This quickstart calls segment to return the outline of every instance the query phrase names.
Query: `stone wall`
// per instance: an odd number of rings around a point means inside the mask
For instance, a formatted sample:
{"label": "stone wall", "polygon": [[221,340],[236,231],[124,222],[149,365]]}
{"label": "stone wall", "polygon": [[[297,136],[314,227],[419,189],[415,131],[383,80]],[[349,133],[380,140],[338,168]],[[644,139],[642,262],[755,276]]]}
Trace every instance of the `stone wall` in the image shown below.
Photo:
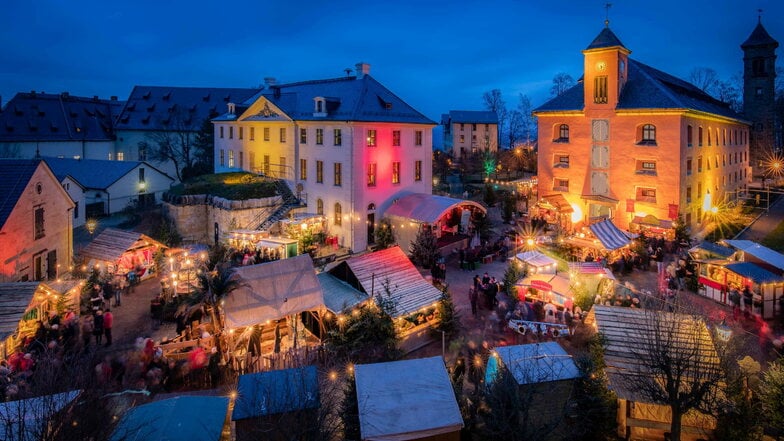
{"label": "stone wall", "polygon": [[215,245],[215,224],[218,224],[219,238],[228,231],[239,229],[255,229],[282,204],[282,198],[278,196],[268,198],[237,201],[203,195],[180,196],[172,202],[162,202],[162,209],[163,215],[174,223],[178,231],[186,243],[201,243]]}

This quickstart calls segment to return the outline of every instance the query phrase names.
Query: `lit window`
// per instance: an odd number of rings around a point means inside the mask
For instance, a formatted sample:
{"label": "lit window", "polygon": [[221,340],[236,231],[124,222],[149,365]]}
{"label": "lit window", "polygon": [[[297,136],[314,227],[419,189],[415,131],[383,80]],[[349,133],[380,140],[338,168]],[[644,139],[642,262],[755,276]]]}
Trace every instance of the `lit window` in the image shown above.
{"label": "lit window", "polygon": [[342,164],[340,163],[334,163],[334,186],[341,186],[342,184]]}
{"label": "lit window", "polygon": [[652,188],[642,187],[637,187],[637,200],[644,202],[656,202],[656,189]]}
{"label": "lit window", "polygon": [[422,162],[421,160],[417,160],[416,162],[415,160],[414,175],[414,181],[421,181],[422,179]]}
{"label": "lit window", "polygon": [[120,161],[124,161],[124,152],[117,152],[117,160]]}
{"label": "lit window", "polygon": [[342,207],[340,203],[335,203],[334,210],[334,223],[337,227],[342,225]]}
{"label": "lit window", "polygon": [[234,150],[229,150],[229,159],[228,166],[231,168],[233,168],[235,164],[234,163]]}
{"label": "lit window", "polygon": [[323,136],[324,138],[323,129],[321,128],[317,128],[316,131],[316,145],[323,145]]}
{"label": "lit window", "polygon": [[376,130],[370,129],[368,130],[367,131],[367,139],[366,139],[368,147],[372,147],[376,146]]}
{"label": "lit window", "polygon": [[307,129],[305,128],[301,128],[300,131],[300,143],[302,144],[306,144],[307,142]]}
{"label": "lit window", "polygon": [[656,127],[651,124],[645,124],[642,128],[640,144],[647,145],[656,145]]}
{"label": "lit window", "polygon": [[393,130],[392,135],[393,140],[392,141],[392,145],[395,146],[400,146],[401,138],[401,132],[398,130]]}
{"label": "lit window", "polygon": [[287,132],[286,128],[285,127],[279,129],[279,139],[281,143],[285,143],[287,138],[286,134]]}
{"label": "lit window", "polygon": [[249,138],[251,141],[255,140],[255,127],[250,127],[250,131]]}
{"label": "lit window", "polygon": [[323,183],[323,161],[316,160],[316,182],[319,183]]}
{"label": "lit window", "polygon": [[375,187],[376,185],[376,173],[377,167],[376,163],[370,163],[368,164],[367,175],[367,186],[370,187]]}
{"label": "lit window", "polygon": [[697,173],[702,172],[703,166],[703,161],[702,156],[699,156],[697,159]]}
{"label": "lit window", "polygon": [[317,198],[316,210],[316,214],[320,215],[324,215],[324,204],[323,200],[319,198],[318,200]]}
{"label": "lit window", "polygon": [[392,184],[399,184],[400,182],[400,162],[393,162],[392,165]]}
{"label": "lit window", "polygon": [[304,180],[303,181],[307,180],[307,160],[301,158],[300,161],[300,180]]}
{"label": "lit window", "polygon": [[556,155],[556,158],[554,166],[556,168],[569,168],[569,166],[570,160],[569,155]]}
{"label": "lit window", "polygon": [[604,104],[608,102],[608,80],[607,76],[597,76],[594,80],[594,103],[600,104]]}
{"label": "lit window", "polygon": [[333,135],[334,143],[333,141],[334,146],[341,146],[342,144],[342,130],[338,128],[334,129],[333,130]]}
{"label": "lit window", "polygon": [[464,143],[465,141],[465,136],[461,134],[460,136],[459,134],[459,141],[460,143]]}
{"label": "lit window", "polygon": [[422,146],[423,139],[423,133],[421,130],[417,130],[416,132],[415,130],[415,145],[418,146]]}
{"label": "lit window", "polygon": [[568,142],[570,137],[569,128],[570,127],[566,124],[563,124],[559,125],[557,142]]}

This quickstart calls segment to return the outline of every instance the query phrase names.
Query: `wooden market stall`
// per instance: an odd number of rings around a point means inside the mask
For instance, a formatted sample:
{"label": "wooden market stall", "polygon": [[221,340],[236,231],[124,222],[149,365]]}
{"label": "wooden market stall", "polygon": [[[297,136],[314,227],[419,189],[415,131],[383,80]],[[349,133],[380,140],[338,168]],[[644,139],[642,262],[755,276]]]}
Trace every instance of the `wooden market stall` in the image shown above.
{"label": "wooden market stall", "polygon": [[724,260],[712,260],[708,261],[697,261],[698,273],[698,293],[713,300],[730,306],[729,291],[733,287],[741,291],[747,286],[752,293],[753,299],[753,313],[759,314],[765,319],[771,319],[782,313],[781,300],[784,295],[784,277],[776,275],[751,262],[739,262]]}
{"label": "wooden market stall", "polygon": [[150,277],[156,272],[154,255],[159,251],[167,249],[166,245],[151,238],[141,233],[110,228],[106,228],[79,253],[90,266],[97,265],[110,274],[125,275],[134,270],[134,276],[140,280]]}

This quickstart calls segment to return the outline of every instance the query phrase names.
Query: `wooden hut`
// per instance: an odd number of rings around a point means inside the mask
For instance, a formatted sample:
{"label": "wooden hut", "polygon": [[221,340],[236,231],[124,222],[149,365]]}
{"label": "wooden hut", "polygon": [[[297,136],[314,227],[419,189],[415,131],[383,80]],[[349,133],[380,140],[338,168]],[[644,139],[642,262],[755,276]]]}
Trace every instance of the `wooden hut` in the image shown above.
{"label": "wooden hut", "polygon": [[132,408],[122,418],[115,429],[110,439],[116,441],[174,440],[179,439],[193,441],[218,441],[223,439],[222,434],[228,431],[228,418],[229,398],[214,396],[181,396],[148,403]]}
{"label": "wooden hut", "polygon": [[155,271],[154,264],[154,255],[158,250],[167,249],[165,245],[143,234],[136,232],[132,232],[111,228],[106,228],[89,244],[79,253],[89,267],[97,265],[111,274],[125,275],[132,270],[137,270],[136,278],[143,279],[152,275]]}

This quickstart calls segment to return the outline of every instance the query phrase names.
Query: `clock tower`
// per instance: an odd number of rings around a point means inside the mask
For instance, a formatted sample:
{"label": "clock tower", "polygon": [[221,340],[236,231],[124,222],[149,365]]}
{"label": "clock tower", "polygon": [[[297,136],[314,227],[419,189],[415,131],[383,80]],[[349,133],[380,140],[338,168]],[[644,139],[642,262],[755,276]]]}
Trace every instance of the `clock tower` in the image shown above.
{"label": "clock tower", "polygon": [[610,110],[615,109],[621,92],[628,76],[628,56],[631,52],[625,47],[607,25],[584,51],[584,97],[585,109],[601,109]]}

